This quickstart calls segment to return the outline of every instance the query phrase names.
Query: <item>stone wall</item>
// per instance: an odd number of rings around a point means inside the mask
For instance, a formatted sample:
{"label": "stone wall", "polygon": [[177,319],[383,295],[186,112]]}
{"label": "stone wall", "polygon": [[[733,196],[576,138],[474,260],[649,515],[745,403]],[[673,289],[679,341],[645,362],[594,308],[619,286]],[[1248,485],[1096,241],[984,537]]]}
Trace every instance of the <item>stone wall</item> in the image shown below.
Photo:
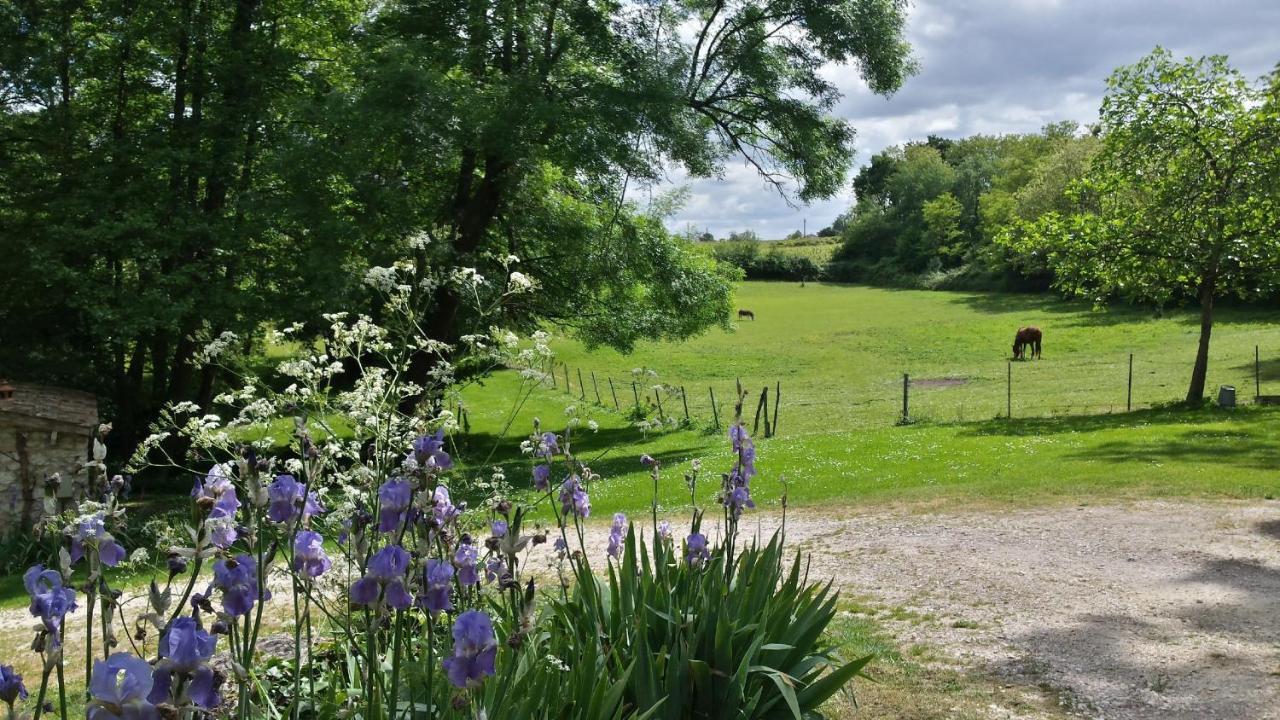
{"label": "stone wall", "polygon": [[82,468],[90,439],[89,430],[67,426],[61,429],[49,429],[47,425],[39,429],[15,423],[10,418],[0,418],[0,536],[6,536],[38,520],[42,510],[45,478],[57,472],[63,480],[59,494],[70,494],[76,482],[83,482],[85,475]]}

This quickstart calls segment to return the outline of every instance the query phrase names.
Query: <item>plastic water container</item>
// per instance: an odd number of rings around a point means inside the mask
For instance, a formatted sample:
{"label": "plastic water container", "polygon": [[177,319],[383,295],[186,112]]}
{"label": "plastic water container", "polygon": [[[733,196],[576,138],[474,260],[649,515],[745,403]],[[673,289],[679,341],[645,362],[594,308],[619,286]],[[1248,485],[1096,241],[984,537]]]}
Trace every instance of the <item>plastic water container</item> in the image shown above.
{"label": "plastic water container", "polygon": [[1234,386],[1228,385],[1224,385],[1219,387],[1218,401],[1218,405],[1223,408],[1232,408],[1236,407],[1236,390]]}

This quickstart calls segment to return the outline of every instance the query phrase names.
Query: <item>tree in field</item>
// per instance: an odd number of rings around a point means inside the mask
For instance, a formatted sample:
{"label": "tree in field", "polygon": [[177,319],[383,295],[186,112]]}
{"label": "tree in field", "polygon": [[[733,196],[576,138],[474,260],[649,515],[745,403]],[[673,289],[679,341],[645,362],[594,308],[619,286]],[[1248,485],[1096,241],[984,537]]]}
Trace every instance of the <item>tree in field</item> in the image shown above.
{"label": "tree in field", "polygon": [[1069,214],[1047,212],[1016,242],[1022,253],[1044,252],[1060,289],[1100,301],[1112,296],[1161,303],[1185,297],[1197,299],[1201,317],[1199,343],[1186,399],[1192,405],[1203,401],[1216,299],[1224,296],[1257,297],[1280,288],[1280,102],[1277,84],[1250,83],[1221,56],[1176,61],[1166,50],[1159,49],[1137,63],[1114,71],[1101,111],[1101,146],[1074,193],[1077,200],[1093,210]]}

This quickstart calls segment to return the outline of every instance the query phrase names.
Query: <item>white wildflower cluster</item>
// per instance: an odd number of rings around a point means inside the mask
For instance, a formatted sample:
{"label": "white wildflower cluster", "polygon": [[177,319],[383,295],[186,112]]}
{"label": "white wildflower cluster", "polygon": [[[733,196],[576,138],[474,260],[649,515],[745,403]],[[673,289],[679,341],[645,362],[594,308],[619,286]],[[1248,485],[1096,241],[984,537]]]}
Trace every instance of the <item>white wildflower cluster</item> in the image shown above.
{"label": "white wildflower cluster", "polygon": [[365,271],[364,283],[378,291],[386,293],[391,293],[399,283],[398,273],[394,267],[386,267],[374,266]]}
{"label": "white wildflower cluster", "polygon": [[545,658],[549,666],[562,672],[569,672],[570,668],[568,664],[554,654],[548,654]]}
{"label": "white wildflower cluster", "polygon": [[407,237],[407,243],[410,248],[414,250],[423,250],[427,248],[431,241],[429,234],[425,231],[418,231]]}
{"label": "white wildflower cluster", "polygon": [[376,324],[366,315],[360,315],[351,323],[346,322],[347,313],[334,313],[324,316],[330,323],[330,335],[337,354],[358,357],[368,352],[384,353],[393,350],[387,330]]}
{"label": "white wildflower cluster", "polygon": [[450,276],[450,280],[452,283],[465,288],[470,288],[474,289],[487,284],[487,280],[478,272],[476,268],[468,267],[460,267],[453,270]]}
{"label": "white wildflower cluster", "polygon": [[507,289],[510,294],[519,294],[532,292],[537,289],[538,283],[533,279],[521,272],[517,271],[511,271],[508,276],[508,284]]}
{"label": "white wildflower cluster", "polygon": [[217,338],[207,343],[195,356],[195,365],[202,367],[215,361],[226,354],[228,350],[234,346],[238,340],[238,336],[232,331],[223,331]]}
{"label": "white wildflower cluster", "polygon": [[290,377],[309,385],[316,385],[324,383],[344,371],[342,363],[331,358],[324,353],[296,359],[283,361],[277,366],[277,370],[283,375]]}
{"label": "white wildflower cluster", "polygon": [[228,391],[218,395],[214,399],[214,403],[218,405],[224,405],[233,406],[251,402],[255,399],[258,391],[252,382],[245,384],[242,388]]}
{"label": "white wildflower cluster", "polygon": [[658,377],[658,373],[650,368],[642,367],[636,367],[631,370],[631,374],[636,381],[643,381],[647,379],[655,379]]}

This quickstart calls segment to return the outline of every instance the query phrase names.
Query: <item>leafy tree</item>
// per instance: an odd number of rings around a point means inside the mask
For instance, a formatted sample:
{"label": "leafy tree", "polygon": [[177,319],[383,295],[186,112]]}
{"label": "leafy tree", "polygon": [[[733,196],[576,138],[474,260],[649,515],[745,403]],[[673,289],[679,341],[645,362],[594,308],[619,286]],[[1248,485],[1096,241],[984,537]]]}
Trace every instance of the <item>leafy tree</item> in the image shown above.
{"label": "leafy tree", "polygon": [[922,209],[924,224],[924,242],[940,257],[958,259],[963,253],[962,241],[964,234],[960,226],[962,208],[958,200],[950,193],[946,193],[925,203]]}
{"label": "leafy tree", "polygon": [[1074,195],[1097,209],[1068,215],[1050,211],[1021,242],[1023,252],[1045,252],[1056,274],[1055,284],[1063,290],[1101,300],[1113,295],[1159,303],[1187,295],[1197,298],[1201,312],[1199,342],[1186,400],[1197,405],[1204,395],[1215,300],[1228,293],[1247,298],[1274,291],[1280,278],[1280,206],[1276,192],[1280,179],[1280,98],[1277,88],[1248,82],[1221,56],[1176,61],[1167,50],[1158,49],[1134,65],[1120,68],[1111,77],[1101,113],[1102,145]]}

